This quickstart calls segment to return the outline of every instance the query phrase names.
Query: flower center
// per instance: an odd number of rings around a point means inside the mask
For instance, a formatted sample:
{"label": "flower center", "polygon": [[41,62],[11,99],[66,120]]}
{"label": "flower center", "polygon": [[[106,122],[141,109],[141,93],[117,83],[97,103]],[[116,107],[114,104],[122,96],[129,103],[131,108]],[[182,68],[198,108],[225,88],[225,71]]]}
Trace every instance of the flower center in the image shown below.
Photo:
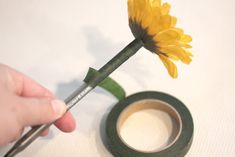
{"label": "flower center", "polygon": [[135,38],[139,38],[143,41],[144,45],[145,48],[154,53],[158,52],[158,48],[157,43],[153,40],[153,36],[148,34],[148,28],[143,28],[140,23],[136,22],[136,20],[129,19],[129,25],[131,29],[132,33],[133,34]]}

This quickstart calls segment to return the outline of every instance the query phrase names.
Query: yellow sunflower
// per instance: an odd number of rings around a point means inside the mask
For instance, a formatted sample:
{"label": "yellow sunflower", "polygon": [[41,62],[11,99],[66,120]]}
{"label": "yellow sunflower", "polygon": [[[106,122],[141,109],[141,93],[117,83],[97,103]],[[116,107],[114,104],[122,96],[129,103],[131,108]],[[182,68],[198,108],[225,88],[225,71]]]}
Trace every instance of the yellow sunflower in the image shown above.
{"label": "yellow sunflower", "polygon": [[144,47],[152,52],[156,53],[162,61],[167,69],[169,74],[174,78],[176,78],[178,74],[176,65],[170,59],[177,60],[181,60],[183,63],[188,64],[191,62],[191,57],[192,55],[187,49],[192,47],[189,44],[192,40],[191,36],[183,33],[185,32],[181,29],[176,27],[175,28],[177,19],[169,14],[170,8],[170,4],[166,3],[161,4],[161,0],[128,0],[129,25],[133,34],[135,38],[139,38],[144,42]]}

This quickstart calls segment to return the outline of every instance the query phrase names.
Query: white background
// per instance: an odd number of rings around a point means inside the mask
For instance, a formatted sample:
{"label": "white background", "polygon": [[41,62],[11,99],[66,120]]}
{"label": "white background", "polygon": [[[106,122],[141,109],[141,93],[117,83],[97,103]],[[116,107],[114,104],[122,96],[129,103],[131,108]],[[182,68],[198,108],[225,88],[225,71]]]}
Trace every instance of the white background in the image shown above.
{"label": "white background", "polygon": [[[142,90],[155,90],[167,92],[177,97],[185,103],[192,113],[195,125],[194,143],[186,157],[235,157],[235,127],[234,122],[235,118],[234,97],[235,81],[234,58],[235,25],[234,10],[235,2],[231,0],[196,0],[192,1],[184,0],[168,0],[172,5],[171,13],[178,17],[178,26],[184,29],[189,34],[193,36],[193,62],[188,66],[178,63],[179,79],[171,79],[159,59],[154,55],[143,49],[115,72],[111,76],[124,86],[128,95]],[[62,99],[80,84],[90,66],[98,69],[133,39],[132,35],[128,27],[126,0],[52,0],[48,1],[44,0],[0,0],[0,62],[9,65],[30,76],[49,89]],[[107,157],[111,156],[102,144],[99,131],[102,120],[116,102],[112,96],[97,88],[79,103],[73,110],[74,115],[77,121],[77,130],[70,134],[62,133],[53,128],[48,138],[38,140],[18,157],[64,156],[89,157]],[[4,153],[9,147],[0,149],[0,154]],[[0,127],[4,127],[1,123]]]}

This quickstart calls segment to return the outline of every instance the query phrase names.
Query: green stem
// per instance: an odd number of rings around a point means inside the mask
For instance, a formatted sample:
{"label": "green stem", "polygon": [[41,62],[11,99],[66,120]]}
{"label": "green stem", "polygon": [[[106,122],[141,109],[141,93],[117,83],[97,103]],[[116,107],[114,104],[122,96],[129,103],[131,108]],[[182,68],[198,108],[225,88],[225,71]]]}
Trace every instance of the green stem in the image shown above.
{"label": "green stem", "polygon": [[107,63],[102,67],[99,70],[100,75],[97,77],[96,77],[88,82],[88,85],[94,88],[96,86],[110,74],[122,64],[137,52],[143,45],[143,43],[141,39],[135,39],[121,51],[115,56]]}

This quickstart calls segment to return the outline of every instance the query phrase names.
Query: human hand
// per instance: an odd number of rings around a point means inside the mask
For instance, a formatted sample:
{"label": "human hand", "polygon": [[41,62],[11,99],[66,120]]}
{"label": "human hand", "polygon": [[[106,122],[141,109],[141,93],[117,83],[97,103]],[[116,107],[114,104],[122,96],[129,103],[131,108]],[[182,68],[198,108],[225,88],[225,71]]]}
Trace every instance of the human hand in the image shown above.
{"label": "human hand", "polygon": [[[52,122],[56,120],[55,124],[61,131],[66,132],[72,132],[75,128],[75,122],[70,112],[64,113],[66,112],[66,108],[65,104],[61,101],[57,100],[53,94],[49,91],[28,77],[17,71],[5,65],[0,64],[0,147],[8,143],[18,139],[21,135],[25,127],[39,125],[48,123]],[[47,134],[47,130],[43,135]]]}

